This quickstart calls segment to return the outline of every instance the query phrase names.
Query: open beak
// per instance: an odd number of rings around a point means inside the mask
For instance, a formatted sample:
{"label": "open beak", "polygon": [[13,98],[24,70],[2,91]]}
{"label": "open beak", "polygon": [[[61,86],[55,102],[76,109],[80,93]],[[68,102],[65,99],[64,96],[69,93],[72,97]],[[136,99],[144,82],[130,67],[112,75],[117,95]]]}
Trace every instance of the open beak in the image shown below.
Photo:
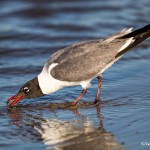
{"label": "open beak", "polygon": [[24,98],[24,95],[18,94],[20,95],[15,95],[8,99],[7,104],[7,105],[11,107],[15,106],[18,102]]}

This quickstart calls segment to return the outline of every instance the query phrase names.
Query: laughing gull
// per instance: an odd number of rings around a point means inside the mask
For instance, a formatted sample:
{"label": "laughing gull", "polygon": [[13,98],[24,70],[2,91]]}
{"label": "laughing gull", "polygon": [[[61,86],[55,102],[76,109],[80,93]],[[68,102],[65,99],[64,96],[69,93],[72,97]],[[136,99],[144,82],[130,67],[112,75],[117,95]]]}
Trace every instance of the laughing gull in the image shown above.
{"label": "laughing gull", "polygon": [[94,78],[98,78],[98,88],[94,104],[100,102],[100,90],[102,83],[102,79],[100,75],[115,62],[127,51],[136,46],[140,43],[146,39],[150,37],[150,24],[140,29],[136,30],[132,32],[132,28],[125,29],[108,37],[104,39],[86,41],[74,44],[58,51],[51,55],[47,62],[44,66],[42,72],[38,76],[24,84],[16,95],[11,97],[7,102],[9,106],[15,106],[21,99],[28,98],[33,98],[38,97],[55,92],[56,91],[65,87],[69,86],[82,85],[82,92],[80,96],[74,100],[74,102],[70,105],[76,105],[79,100],[84,96],[86,92],[88,87],[90,87],[90,83]]}

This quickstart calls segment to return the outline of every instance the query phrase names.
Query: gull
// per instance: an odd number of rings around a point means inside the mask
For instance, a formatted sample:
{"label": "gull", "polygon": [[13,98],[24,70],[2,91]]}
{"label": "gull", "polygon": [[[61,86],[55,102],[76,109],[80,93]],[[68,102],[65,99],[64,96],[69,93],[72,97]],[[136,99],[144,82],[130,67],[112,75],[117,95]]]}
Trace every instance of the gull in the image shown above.
{"label": "gull", "polygon": [[72,45],[57,51],[53,54],[50,57],[44,66],[40,74],[33,79],[27,82],[22,86],[17,94],[8,99],[7,104],[12,107],[16,105],[20,100],[34,98],[46,95],[57,91],[65,87],[72,86],[81,85],[82,89],[81,93],[70,105],[76,105],[81,98],[86,94],[87,88],[91,86],[90,82],[95,78],[99,79],[98,80],[98,87],[95,99],[93,103],[96,104],[100,102],[100,92],[102,81],[101,74],[107,69],[115,62],[121,58],[125,52],[133,48],[142,42],[146,39],[150,37],[150,24],[134,31],[132,31],[132,28],[125,29],[110,36],[104,39],[93,40],[76,43]]}

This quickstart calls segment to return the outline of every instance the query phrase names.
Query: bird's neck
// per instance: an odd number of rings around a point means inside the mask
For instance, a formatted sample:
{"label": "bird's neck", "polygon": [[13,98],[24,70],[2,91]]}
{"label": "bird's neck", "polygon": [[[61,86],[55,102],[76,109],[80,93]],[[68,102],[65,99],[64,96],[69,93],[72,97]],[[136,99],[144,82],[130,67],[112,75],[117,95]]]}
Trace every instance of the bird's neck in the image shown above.
{"label": "bird's neck", "polygon": [[50,73],[49,74],[45,68],[43,68],[42,72],[38,75],[38,79],[39,85],[41,89],[41,90],[43,93],[44,94],[49,94],[54,92],[64,87],[62,83],[61,85],[61,81],[58,80],[53,78]]}

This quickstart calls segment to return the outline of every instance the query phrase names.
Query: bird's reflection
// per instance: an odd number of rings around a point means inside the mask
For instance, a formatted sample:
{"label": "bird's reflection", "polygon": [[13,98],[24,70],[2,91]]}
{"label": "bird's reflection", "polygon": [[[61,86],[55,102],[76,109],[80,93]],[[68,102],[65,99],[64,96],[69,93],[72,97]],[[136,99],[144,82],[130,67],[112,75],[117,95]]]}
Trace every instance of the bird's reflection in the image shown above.
{"label": "bird's reflection", "polygon": [[[24,117],[24,111],[20,109],[16,109],[10,110],[8,111],[8,115],[11,119],[10,123],[19,126],[19,124],[23,124],[28,122],[32,125],[33,129],[37,131],[41,137],[44,144],[48,149],[56,149],[73,150],[82,149],[82,150],[86,149],[86,150],[90,149],[109,150],[114,150],[112,149],[119,150],[124,149],[115,139],[115,137],[110,133],[105,130],[103,126],[104,119],[102,115],[101,114],[101,105],[97,105],[92,108],[86,108],[89,109],[95,109],[96,111],[97,118],[99,122],[99,128],[95,128],[93,122],[86,116],[81,114],[78,108],[76,109],[70,109],[70,113],[71,112],[79,118],[72,121],[66,121],[55,118],[51,119],[44,119],[41,117],[28,114],[25,115],[29,117]],[[47,110],[51,111],[48,113],[52,113],[54,112],[49,109]],[[31,122],[32,119],[32,123]]]}

